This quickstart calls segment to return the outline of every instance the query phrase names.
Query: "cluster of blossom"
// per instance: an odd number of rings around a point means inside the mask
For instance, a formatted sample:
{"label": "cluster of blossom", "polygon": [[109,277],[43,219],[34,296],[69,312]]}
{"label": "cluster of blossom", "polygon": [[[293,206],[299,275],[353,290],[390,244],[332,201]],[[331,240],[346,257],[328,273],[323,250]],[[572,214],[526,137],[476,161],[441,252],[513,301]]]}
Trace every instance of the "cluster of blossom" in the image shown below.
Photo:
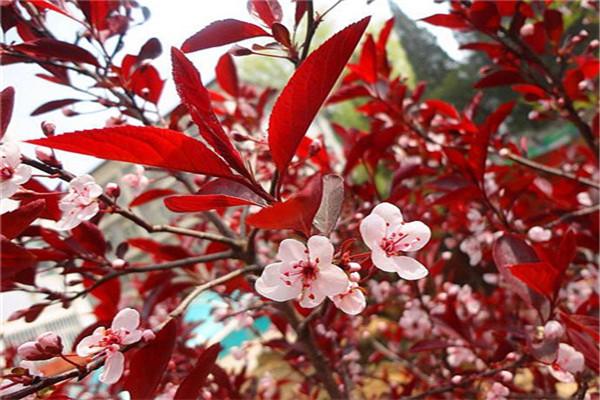
{"label": "cluster of blossom", "polygon": [[[279,262],[267,265],[255,285],[256,290],[262,295],[273,300],[282,302],[298,298],[302,307],[311,308],[318,306],[328,296],[338,308],[347,313],[353,315],[360,313],[366,306],[366,300],[362,289],[359,285],[360,277],[360,265],[353,263],[348,264],[349,275],[341,268],[333,263],[334,247],[328,238],[321,236],[311,236],[305,245],[296,239],[285,239],[280,244],[277,256]],[[427,268],[413,258],[401,254],[405,252],[417,251],[427,244],[431,236],[431,230],[421,221],[405,222],[399,208],[389,203],[381,203],[360,223],[360,230],[363,241],[371,251],[371,260],[376,267],[387,272],[396,272],[402,279],[413,280],[424,278],[428,273]]]}

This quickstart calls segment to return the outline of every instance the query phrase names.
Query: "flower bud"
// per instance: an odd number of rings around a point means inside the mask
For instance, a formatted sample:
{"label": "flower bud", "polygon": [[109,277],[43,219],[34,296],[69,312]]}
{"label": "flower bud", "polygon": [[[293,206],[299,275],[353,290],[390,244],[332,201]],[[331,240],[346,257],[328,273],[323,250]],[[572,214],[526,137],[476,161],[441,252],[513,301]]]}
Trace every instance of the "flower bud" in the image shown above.
{"label": "flower bud", "polygon": [[361,266],[360,264],[354,262],[350,262],[348,265],[351,272],[356,272],[360,271],[362,267]]}
{"label": "flower bud", "polygon": [[56,128],[55,124],[51,123],[47,121],[43,121],[41,124],[41,128],[43,132],[44,135],[48,137],[54,136]]}
{"label": "flower bud", "polygon": [[564,333],[564,329],[562,325],[557,321],[553,320],[549,320],[544,326],[544,337],[551,340],[558,340],[562,337]]}
{"label": "flower bud", "polygon": [[351,272],[349,276],[350,281],[355,282],[359,282],[361,278],[359,273],[357,272]]}
{"label": "flower bud", "polygon": [[535,30],[535,28],[533,24],[526,24],[521,27],[520,32],[521,36],[525,37],[534,34]]}
{"label": "flower bud", "polygon": [[109,182],[106,186],[105,191],[106,195],[112,198],[118,198],[120,194],[120,190],[119,185],[113,182]]}
{"label": "flower bud", "polygon": [[63,346],[61,338],[56,334],[52,332],[46,332],[38,336],[37,341],[42,350],[46,352],[51,354],[58,355],[62,352]]}
{"label": "flower bud", "polygon": [[156,335],[155,334],[152,330],[148,329],[147,329],[142,332],[142,340],[145,342],[149,342],[155,339]]}
{"label": "flower bud", "polygon": [[57,356],[61,354],[63,347],[61,338],[53,332],[47,332],[42,334],[34,341],[27,342],[18,347],[17,352],[19,356],[26,360],[33,361],[46,360]]}

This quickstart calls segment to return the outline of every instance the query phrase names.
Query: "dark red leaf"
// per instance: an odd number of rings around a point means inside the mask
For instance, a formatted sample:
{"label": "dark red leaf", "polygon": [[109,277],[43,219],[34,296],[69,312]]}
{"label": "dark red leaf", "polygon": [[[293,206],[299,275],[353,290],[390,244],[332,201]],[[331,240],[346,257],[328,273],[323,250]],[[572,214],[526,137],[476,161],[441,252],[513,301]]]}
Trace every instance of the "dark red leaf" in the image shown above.
{"label": "dark red leaf", "polygon": [[494,2],[490,1],[478,1],[473,3],[469,10],[469,18],[472,24],[478,29],[485,32],[496,32],[500,26],[500,15]]}
{"label": "dark red leaf", "polygon": [[354,73],[358,75],[366,82],[372,84],[376,82],[377,78],[377,57],[375,43],[373,37],[369,34],[363,45],[358,64],[348,66]]}
{"label": "dark red leaf", "polygon": [[214,179],[202,186],[196,194],[202,195],[217,194],[240,198],[259,205],[266,205],[265,200],[247,187],[237,182],[232,181],[228,179],[218,178],[219,179]]}
{"label": "dark red leaf", "polygon": [[248,205],[256,205],[256,203],[243,199],[225,195],[214,194],[210,195],[188,195],[172,196],[165,199],[164,202],[168,209],[175,212],[198,212],[230,207]]}
{"label": "dark red leaf", "polygon": [[134,93],[146,100],[155,104],[159,101],[164,85],[165,81],[161,79],[160,75],[157,69],[150,65],[144,64],[135,70],[131,76],[128,85]]}
{"label": "dark red leaf", "polygon": [[451,118],[458,119],[461,117],[455,107],[448,103],[440,100],[432,99],[424,102],[427,106],[436,112],[440,114]]}
{"label": "dark red leaf", "polygon": [[137,61],[139,63],[144,60],[149,59],[155,59],[162,54],[162,46],[160,42],[157,38],[151,38],[142,46],[138,54]]}
{"label": "dark red leaf", "polygon": [[104,159],[129,162],[169,169],[216,176],[231,177],[232,173],[222,160],[201,142],[179,132],[153,127],[123,126],[112,127],[72,132],[47,138],[31,140],[27,143],[93,156]]}
{"label": "dark red leaf", "polygon": [[46,201],[45,208],[39,217],[57,221],[61,218],[62,214],[58,204],[62,196],[62,192],[51,191],[36,179],[31,179],[21,186],[29,191],[14,195],[21,201],[21,205],[35,201],[43,198]]}
{"label": "dark red leaf", "polygon": [[4,136],[8,126],[11,119],[14,105],[14,99],[15,93],[14,88],[9,86],[0,92],[0,141]]}
{"label": "dark red leaf", "polygon": [[487,75],[477,82],[474,86],[474,88],[479,89],[483,88],[499,86],[516,84],[525,82],[519,73],[511,70],[498,70]]}
{"label": "dark red leaf", "polygon": [[563,16],[561,12],[557,10],[553,9],[545,9],[543,23],[546,33],[548,37],[554,44],[558,44],[562,35],[564,27],[563,22]]}
{"label": "dark red leaf", "polygon": [[129,207],[136,207],[147,203],[154,200],[171,195],[177,193],[170,189],[151,189],[139,195],[130,202]]}
{"label": "dark red leaf", "polygon": [[455,29],[466,29],[470,27],[467,21],[461,16],[454,14],[436,14],[429,17],[423,18],[422,21],[426,22],[433,25]]}
{"label": "dark red leaf", "polygon": [[7,239],[12,239],[16,237],[28,227],[36,219],[37,219],[44,210],[46,201],[43,199],[39,199],[23,205],[13,211],[0,215],[0,234],[4,235]]}
{"label": "dark red leaf", "polygon": [[176,320],[171,320],[166,326],[157,333],[155,339],[134,354],[130,363],[130,373],[126,378],[124,384],[124,388],[129,391],[132,400],[145,399],[153,398],[157,388],[167,367],[175,346],[177,335],[177,324]]}
{"label": "dark red leaf", "polygon": [[79,246],[86,251],[103,258],[107,249],[107,243],[101,230],[94,224],[88,221],[84,221],[71,231],[73,238],[77,241]]}
{"label": "dark red leaf", "polygon": [[56,59],[76,63],[86,63],[96,66],[100,66],[94,55],[87,50],[73,44],[48,38],[42,38],[12,46],[13,50],[24,53],[33,57],[43,59]]}
{"label": "dark red leaf", "polygon": [[18,245],[3,237],[0,237],[0,245],[2,250],[0,253],[0,265],[2,278],[1,285],[2,290],[8,290],[13,288],[13,283],[17,282],[29,285],[33,285],[35,281],[35,267],[37,263],[36,257],[26,249]]}
{"label": "dark red leaf", "polygon": [[204,350],[199,356],[193,369],[181,383],[174,396],[174,400],[182,400],[199,398],[200,392],[204,385],[207,377],[216,361],[220,351],[222,349],[220,344],[216,343]]}
{"label": "dark red leaf", "polygon": [[273,159],[279,171],[283,174],[294,155],[298,146],[321,106],[337,80],[359,41],[369,22],[369,18],[365,18],[360,21],[349,26],[336,34],[308,56],[291,78],[274,105],[269,122],[269,145]]}
{"label": "dark red leaf", "polygon": [[186,53],[237,42],[246,39],[263,36],[269,36],[271,35],[258,26],[253,24],[233,19],[226,19],[218,21],[212,23],[187,39],[185,41],[181,47],[182,51]]}
{"label": "dark red leaf", "polygon": [[534,250],[523,240],[512,234],[507,233],[495,240],[493,248],[493,258],[498,270],[507,283],[509,288],[526,302],[539,310],[542,315],[546,315],[549,311],[549,304],[544,297],[531,289],[519,279],[512,274],[510,267],[516,264],[537,263],[539,260]]}
{"label": "dark red leaf", "polygon": [[216,75],[216,79],[219,85],[223,90],[229,94],[234,97],[238,97],[239,85],[237,73],[235,65],[233,58],[229,53],[225,53],[219,60],[215,71]]}
{"label": "dark red leaf", "polygon": [[48,304],[40,303],[39,304],[35,304],[25,309],[17,311],[13,313],[8,317],[8,321],[13,321],[24,317],[25,321],[29,323],[35,321]]}
{"label": "dark red leaf", "polygon": [[35,116],[43,114],[54,110],[59,109],[72,104],[83,101],[79,99],[62,99],[60,100],[55,100],[45,103],[38,107],[33,111],[31,112],[30,116]]}
{"label": "dark red leaf", "polygon": [[536,101],[540,99],[544,99],[548,97],[545,91],[540,87],[535,85],[527,84],[519,84],[511,86],[511,89],[516,92],[520,93],[524,96],[527,101]]}
{"label": "dark red leaf", "polygon": [[275,23],[281,22],[282,18],[282,9],[280,5],[277,0],[248,0],[248,11],[263,21],[267,26],[271,26]]}
{"label": "dark red leaf", "polygon": [[316,175],[297,193],[285,201],[275,204],[249,216],[246,221],[250,225],[264,229],[292,229],[302,232],[308,236],[311,230],[313,220],[318,210],[321,201],[322,193],[322,181],[320,175]]}
{"label": "dark red leaf", "polygon": [[239,153],[233,146],[229,138],[215,115],[211,105],[209,93],[203,85],[199,73],[192,63],[188,60],[184,54],[175,48],[172,49],[173,76],[178,93],[182,101],[187,107],[191,115],[193,120],[198,126],[202,136],[229,164],[233,168],[244,176],[249,176]]}
{"label": "dark red leaf", "polygon": [[549,299],[551,301],[555,292],[558,288],[558,273],[553,266],[546,262],[533,262],[511,265],[507,265],[509,272],[514,276],[526,284],[530,288]]}
{"label": "dark red leaf", "polygon": [[293,44],[290,35],[289,30],[283,25],[279,23],[274,23],[271,28],[273,36],[276,40],[284,46],[290,48]]}
{"label": "dark red leaf", "polygon": [[536,22],[533,26],[532,34],[524,35],[522,34],[523,41],[532,48],[534,52],[540,54],[544,53],[545,48],[547,39],[546,35],[546,31],[543,22]]}
{"label": "dark red leaf", "polygon": [[162,261],[170,261],[189,257],[192,255],[188,250],[181,246],[160,243],[150,239],[144,238],[132,238],[127,240],[128,244],[141,250],[153,256],[153,257],[157,262]]}
{"label": "dark red leaf", "polygon": [[[119,309],[119,304],[121,297],[122,290],[120,281],[117,279],[113,279],[91,290],[90,294],[98,300],[94,308],[94,313],[99,320],[111,321]],[[83,282],[84,287],[90,290],[95,281],[88,279],[84,279]]]}

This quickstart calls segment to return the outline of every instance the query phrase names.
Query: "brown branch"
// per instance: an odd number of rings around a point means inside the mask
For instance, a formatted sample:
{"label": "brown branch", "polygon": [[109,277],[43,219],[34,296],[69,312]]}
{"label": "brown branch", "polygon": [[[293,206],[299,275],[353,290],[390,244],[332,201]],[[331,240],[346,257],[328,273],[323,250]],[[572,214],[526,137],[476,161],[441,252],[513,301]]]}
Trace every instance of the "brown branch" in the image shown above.
{"label": "brown branch", "polygon": [[594,213],[600,211],[600,204],[596,204],[596,205],[584,208],[579,209],[575,211],[565,214],[553,221],[552,221],[544,226],[548,228],[553,227],[564,221],[574,218]]}
{"label": "brown branch", "polygon": [[511,151],[505,148],[499,151],[498,154],[502,157],[507,158],[520,164],[537,170],[549,174],[562,177],[596,189],[600,189],[600,183],[583,177],[579,177],[574,174],[569,173],[556,168],[547,166],[542,164],[520,156],[511,152]]}
{"label": "brown branch", "polygon": [[[93,361],[89,364],[85,366],[85,372],[81,372],[76,369],[54,376],[40,378],[35,383],[15,392],[2,396],[0,400],[16,400],[35,393],[52,385],[72,379],[77,378],[81,380],[90,373],[104,365],[105,358],[101,357]],[[155,333],[159,331],[170,321],[180,316],[196,297],[203,292],[246,273],[260,270],[261,266],[253,265],[230,272],[222,276],[205,283],[199,286],[186,296],[180,304],[171,312],[166,320],[154,329]],[[139,342],[125,347],[120,351],[125,352],[135,347],[139,347]]]}

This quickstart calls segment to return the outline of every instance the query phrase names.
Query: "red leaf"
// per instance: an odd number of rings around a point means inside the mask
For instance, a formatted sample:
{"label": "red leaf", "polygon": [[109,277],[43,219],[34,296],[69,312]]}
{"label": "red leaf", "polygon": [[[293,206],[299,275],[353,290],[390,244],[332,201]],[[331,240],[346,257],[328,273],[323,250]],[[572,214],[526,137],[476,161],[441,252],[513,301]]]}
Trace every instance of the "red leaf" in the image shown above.
{"label": "red leaf", "polygon": [[573,230],[569,230],[563,237],[557,252],[557,256],[554,260],[554,265],[561,274],[564,274],[575,257],[576,253],[576,246],[575,235]]}
{"label": "red leaf", "polygon": [[1,286],[2,290],[8,290],[13,288],[13,283],[17,282],[29,285],[33,285],[35,281],[35,267],[37,263],[36,257],[24,248],[18,245],[13,243],[4,237],[0,237],[0,245],[2,250],[0,253],[0,263],[2,279],[1,280]]}
{"label": "red leaf", "polygon": [[137,58],[137,62],[139,63],[144,60],[149,59],[155,59],[162,54],[162,46],[160,42],[157,38],[151,38],[142,46],[138,54]]}
{"label": "red leaf", "polygon": [[[94,308],[94,313],[99,320],[111,321],[119,309],[118,308],[122,293],[120,280],[116,279],[113,279],[95,288],[90,292],[98,301]],[[83,285],[89,290],[94,283],[95,282],[87,278],[83,280]]]}
{"label": "red leaf", "polygon": [[0,215],[0,234],[4,235],[7,239],[12,239],[16,237],[28,227],[34,220],[38,218],[45,208],[45,199],[39,199],[21,206],[16,210]]}
{"label": "red leaf", "polygon": [[432,99],[424,102],[428,107],[440,114],[451,118],[458,119],[461,117],[455,107],[450,104],[440,100]]}
{"label": "red leaf", "polygon": [[282,9],[280,5],[277,0],[248,0],[248,11],[263,21],[266,25],[271,26],[275,23],[279,23],[282,19]]}
{"label": "red leaf", "polygon": [[213,110],[211,105],[209,93],[203,85],[199,73],[192,63],[188,60],[184,54],[174,47],[171,52],[173,68],[173,76],[177,91],[183,103],[188,108],[193,120],[198,126],[202,136],[229,164],[233,168],[245,176],[249,176],[239,153],[234,147],[224,131]]}
{"label": "red leaf", "polygon": [[55,100],[45,103],[38,107],[33,111],[31,112],[30,116],[35,116],[61,108],[81,101],[83,101],[79,99],[63,99],[59,100]]}
{"label": "red leaf", "polygon": [[362,78],[366,82],[372,84],[376,82],[377,78],[377,57],[375,44],[372,35],[368,34],[363,46],[358,64],[348,66],[351,70]]}
{"label": "red leaf", "polygon": [[229,94],[234,97],[238,97],[239,87],[237,72],[233,58],[229,53],[225,53],[219,60],[215,71],[216,75],[216,79],[219,85],[223,90]]}
{"label": "red leaf", "polygon": [[194,367],[187,377],[182,381],[174,396],[174,400],[179,400],[194,399],[199,397],[200,391],[204,385],[207,377],[216,361],[217,358],[222,348],[220,344],[216,343],[204,350],[198,358]]}
{"label": "red leaf", "polygon": [[248,202],[260,205],[266,205],[265,200],[245,186],[237,182],[232,181],[228,179],[218,178],[219,179],[214,179],[202,186],[196,194],[201,195],[205,195],[216,194],[229,196],[247,200]]}
{"label": "red leaf", "polygon": [[514,276],[526,284],[530,288],[549,299],[551,301],[555,292],[558,288],[558,272],[548,262],[534,262],[530,263],[524,263],[512,265],[507,265],[509,272]]}
{"label": "red leaf", "polygon": [[426,22],[433,25],[455,29],[465,29],[471,27],[466,20],[462,17],[458,15],[454,14],[436,14],[422,19],[422,21]]}
{"label": "red leaf", "polygon": [[321,106],[337,80],[359,41],[369,21],[367,17],[337,33],[307,57],[291,78],[274,105],[269,122],[269,145],[273,159],[280,172],[284,172],[295,153],[297,148]]}
{"label": "red leaf", "polygon": [[257,213],[250,215],[246,221],[249,225],[264,229],[292,229],[302,232],[308,236],[311,230],[313,220],[317,212],[320,205],[322,194],[322,181],[320,175],[315,175],[311,179],[301,190],[284,202],[276,203],[269,207],[263,209]]}
{"label": "red leaf", "polygon": [[502,123],[508,116],[512,111],[515,105],[515,101],[509,101],[501,105],[492,113],[487,117],[482,128],[490,134],[495,134]]}
{"label": "red leaf", "polygon": [[130,208],[139,206],[147,203],[156,199],[171,195],[177,193],[170,189],[151,189],[139,195],[130,202],[129,206]]}
{"label": "red leaf", "polygon": [[527,303],[533,306],[545,316],[549,311],[549,305],[543,296],[532,290],[524,283],[512,274],[510,266],[517,264],[535,263],[540,262],[534,250],[523,240],[512,234],[507,233],[495,240],[493,248],[493,259],[500,273],[507,283],[509,288]]}
{"label": "red leaf", "polygon": [[39,198],[46,200],[46,206],[39,217],[52,220],[57,221],[61,218],[62,214],[58,204],[62,196],[62,192],[52,192],[36,179],[31,179],[23,185],[23,188],[32,192],[24,192],[14,196],[20,200],[22,205],[41,199]]}
{"label": "red leaf", "polygon": [[103,258],[107,249],[107,243],[101,230],[94,224],[88,221],[83,221],[82,223],[72,230],[72,236],[84,250]]}
{"label": "red leaf", "polygon": [[225,195],[214,194],[212,195],[188,195],[172,196],[165,199],[164,202],[168,209],[175,212],[196,212],[207,211],[222,208],[246,205],[256,205],[256,203],[243,199]]}
{"label": "red leaf", "polygon": [[132,400],[153,398],[157,388],[168,365],[175,346],[177,335],[177,324],[175,320],[171,320],[165,327],[158,332],[155,339],[134,354],[130,363],[130,373],[126,378],[124,384],[124,388],[129,391]]}
{"label": "red leaf", "polygon": [[548,96],[544,90],[540,87],[535,85],[527,84],[518,84],[512,86],[511,89],[516,92],[520,93],[524,96],[527,101],[534,101],[547,98]]}
{"label": "red leaf", "polygon": [[96,66],[100,66],[94,55],[87,50],[73,44],[48,38],[42,38],[23,43],[12,47],[13,50],[24,53],[36,58],[47,59],[56,59],[76,63],[86,63]]}
{"label": "red leaf", "polygon": [[131,76],[129,82],[129,86],[134,93],[146,100],[155,104],[159,101],[164,85],[164,80],[162,80],[157,69],[150,65],[144,64],[135,70],[135,71]]}
{"label": "red leaf", "polygon": [[498,70],[487,75],[477,82],[474,86],[474,88],[479,89],[483,88],[523,83],[524,79],[517,72],[509,70]]}
{"label": "red leaf", "polygon": [[562,35],[564,27],[563,22],[563,16],[561,12],[557,10],[551,9],[546,9],[544,13],[543,23],[546,33],[548,37],[554,44],[558,44]]}
{"label": "red leaf", "polygon": [[187,39],[186,39],[181,48],[183,52],[187,53],[209,48],[237,42],[246,39],[263,36],[269,36],[271,35],[258,26],[253,24],[233,19],[227,19],[218,21],[212,23]]}
{"label": "red leaf", "polygon": [[169,169],[216,176],[231,177],[232,173],[222,160],[201,142],[179,132],[153,127],[120,126],[72,132],[47,138],[31,140],[27,143],[93,156],[104,159],[129,162]]}
{"label": "red leaf", "polygon": [[524,42],[532,48],[534,52],[539,54],[543,54],[545,49],[546,43],[547,42],[546,31],[544,27],[544,22],[538,22],[533,25],[533,30],[531,34],[527,35],[521,35]]}
{"label": "red leaf", "polygon": [[170,261],[190,257],[191,253],[181,246],[160,243],[150,239],[142,238],[132,238],[127,240],[128,244],[152,255],[156,261]]}
{"label": "red leaf", "polygon": [[11,119],[14,105],[14,99],[15,93],[14,88],[9,86],[0,92],[0,141],[4,136],[8,126]]}

